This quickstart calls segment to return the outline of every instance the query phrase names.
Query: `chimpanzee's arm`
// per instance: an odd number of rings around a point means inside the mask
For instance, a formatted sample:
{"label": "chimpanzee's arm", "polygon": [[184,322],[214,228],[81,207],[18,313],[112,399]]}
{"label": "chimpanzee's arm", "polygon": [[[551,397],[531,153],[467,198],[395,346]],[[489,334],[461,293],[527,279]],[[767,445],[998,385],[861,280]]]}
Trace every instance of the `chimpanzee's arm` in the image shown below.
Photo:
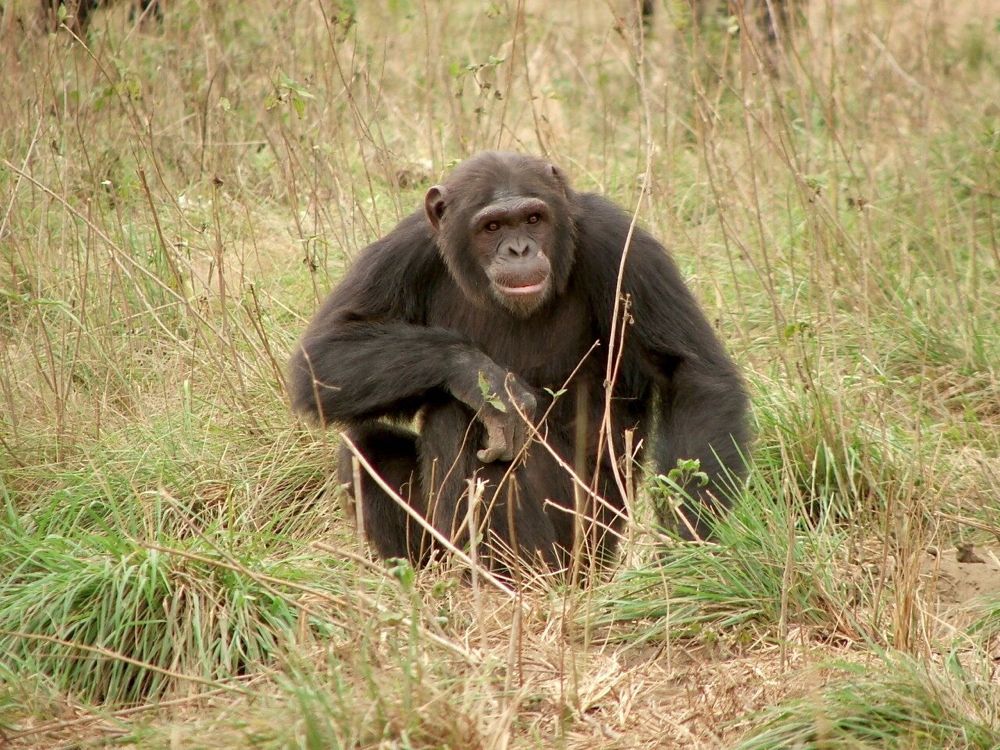
{"label": "chimpanzee's arm", "polygon": [[[491,437],[482,460],[506,459],[527,438],[514,420],[515,409],[497,410],[489,402],[496,399],[509,403],[505,388],[512,388],[519,406],[533,409],[533,398],[517,382],[507,382],[507,371],[452,329],[426,326],[426,301],[431,294],[460,293],[448,280],[422,211],[404,220],[390,234],[366,248],[317,313],[293,353],[289,370],[289,388],[293,409],[323,422],[351,423],[380,417],[411,415],[436,391],[456,397],[479,413]],[[481,376],[487,385],[484,396]],[[504,435],[515,429],[518,435]]]}
{"label": "chimpanzee's arm", "polygon": [[[747,418],[748,400],[741,377],[663,246],[641,229],[635,229],[628,253],[621,291],[629,299],[629,314],[633,321],[625,334],[625,348],[638,348],[636,360],[653,378],[659,398],[653,450],[657,471],[665,473],[676,467],[678,459],[697,459],[710,484],[700,488],[693,481],[685,488],[693,497],[728,505],[726,484],[720,482],[727,471],[737,478],[745,472],[743,454],[751,438]],[[602,198],[581,195],[583,205],[581,235],[585,239],[587,257],[600,276],[604,292],[601,307],[613,308],[615,282],[631,218]],[[690,521],[699,535],[704,535],[706,526],[693,517]]]}

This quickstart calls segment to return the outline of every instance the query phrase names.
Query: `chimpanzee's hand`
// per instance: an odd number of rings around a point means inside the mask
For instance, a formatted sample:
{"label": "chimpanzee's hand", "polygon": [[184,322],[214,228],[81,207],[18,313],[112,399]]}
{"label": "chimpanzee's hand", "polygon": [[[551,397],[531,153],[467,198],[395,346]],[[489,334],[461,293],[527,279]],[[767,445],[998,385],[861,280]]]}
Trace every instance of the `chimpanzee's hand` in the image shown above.
{"label": "chimpanzee's hand", "polygon": [[467,370],[451,384],[450,389],[454,396],[477,412],[477,416],[484,426],[486,434],[483,448],[477,452],[477,457],[481,462],[512,461],[530,439],[530,431],[526,420],[533,420],[536,404],[536,398],[515,376],[491,362],[491,366],[472,371]]}
{"label": "chimpanzee's hand", "polygon": [[525,419],[529,420],[533,419],[536,403],[534,396],[518,382],[513,375],[508,374],[505,380],[505,389],[502,396],[489,397],[479,411],[479,417],[486,429],[485,447],[477,452],[477,457],[481,462],[512,461],[530,439],[530,431]]}

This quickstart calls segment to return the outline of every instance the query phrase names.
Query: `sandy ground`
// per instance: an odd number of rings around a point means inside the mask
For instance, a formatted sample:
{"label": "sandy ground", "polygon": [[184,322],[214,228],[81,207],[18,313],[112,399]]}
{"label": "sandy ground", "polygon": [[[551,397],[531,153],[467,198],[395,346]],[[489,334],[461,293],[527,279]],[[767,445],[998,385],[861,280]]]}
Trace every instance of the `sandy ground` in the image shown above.
{"label": "sandy ground", "polygon": [[979,597],[990,596],[1000,596],[1000,545],[957,549],[941,550],[937,556],[928,555],[924,567],[925,573],[934,583],[934,587],[942,605],[964,605]]}

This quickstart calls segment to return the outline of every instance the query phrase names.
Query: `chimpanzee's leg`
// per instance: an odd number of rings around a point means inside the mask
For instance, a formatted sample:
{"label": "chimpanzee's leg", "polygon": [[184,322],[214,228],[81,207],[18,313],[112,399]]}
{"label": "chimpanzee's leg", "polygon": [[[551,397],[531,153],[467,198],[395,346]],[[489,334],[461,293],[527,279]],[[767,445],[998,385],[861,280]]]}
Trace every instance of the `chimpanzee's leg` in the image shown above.
{"label": "chimpanzee's leg", "polygon": [[[530,454],[524,464],[509,472],[511,464],[507,462],[481,463],[475,454],[482,446],[483,430],[475,415],[462,404],[452,401],[428,406],[423,413],[423,425],[419,439],[422,484],[430,496],[428,516],[435,528],[461,548],[469,542],[468,517],[469,479],[476,478],[487,482],[475,515],[477,522],[485,531],[480,552],[495,569],[510,567],[500,559],[509,557],[504,551],[515,551],[522,560],[556,569],[562,564],[556,532],[543,504],[548,496],[534,490],[549,489],[545,482],[532,481],[533,464],[538,459]],[[537,455],[544,455],[539,447]]]}
{"label": "chimpanzee's leg", "polygon": [[[417,452],[417,435],[410,430],[380,422],[374,422],[355,426],[346,431],[351,440],[387,485],[392,488],[422,516],[426,516],[426,496],[420,483]],[[430,541],[422,527],[362,468],[360,473],[364,530],[369,541],[380,558],[406,558],[416,567],[426,562],[431,550]],[[355,494],[352,466],[352,452],[344,445],[340,454],[338,477],[347,487],[351,495]]]}

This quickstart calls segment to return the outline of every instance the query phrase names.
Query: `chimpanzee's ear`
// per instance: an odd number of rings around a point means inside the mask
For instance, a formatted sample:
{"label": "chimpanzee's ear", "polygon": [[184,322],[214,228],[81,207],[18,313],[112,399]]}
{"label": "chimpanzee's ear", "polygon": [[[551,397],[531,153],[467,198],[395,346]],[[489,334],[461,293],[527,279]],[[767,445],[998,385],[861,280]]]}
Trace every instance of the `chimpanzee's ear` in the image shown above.
{"label": "chimpanzee's ear", "polygon": [[549,172],[554,179],[560,186],[564,194],[568,197],[571,193],[568,178],[562,169],[555,165],[550,163],[548,166]]}
{"label": "chimpanzee's ear", "polygon": [[445,190],[443,186],[437,185],[430,188],[425,197],[425,209],[427,217],[433,228],[437,231],[444,216],[446,206],[445,201]]}

